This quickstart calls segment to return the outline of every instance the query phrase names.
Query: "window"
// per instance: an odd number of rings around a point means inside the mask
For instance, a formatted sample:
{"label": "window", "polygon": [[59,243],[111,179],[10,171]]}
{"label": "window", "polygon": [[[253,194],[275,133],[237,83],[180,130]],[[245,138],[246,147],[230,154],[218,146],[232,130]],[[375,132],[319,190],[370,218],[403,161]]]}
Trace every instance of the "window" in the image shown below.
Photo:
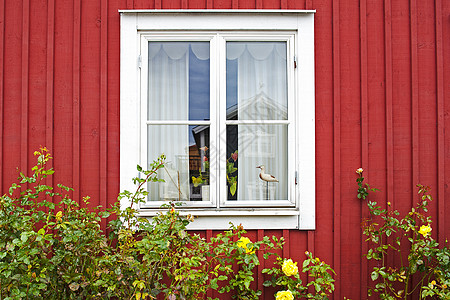
{"label": "window", "polygon": [[157,213],[161,204],[171,201],[181,201],[183,213],[189,213],[200,217],[191,225],[193,229],[224,229],[229,227],[229,222],[242,223],[246,229],[263,228],[284,228],[314,229],[315,224],[314,83],[313,11],[121,11],[121,158],[120,167],[121,189],[132,189],[130,178],[136,176],[136,164],[146,166],[163,152],[167,158],[165,168],[161,170],[159,176],[164,179],[164,183],[148,183],[149,200],[140,207],[141,215],[150,217]]}

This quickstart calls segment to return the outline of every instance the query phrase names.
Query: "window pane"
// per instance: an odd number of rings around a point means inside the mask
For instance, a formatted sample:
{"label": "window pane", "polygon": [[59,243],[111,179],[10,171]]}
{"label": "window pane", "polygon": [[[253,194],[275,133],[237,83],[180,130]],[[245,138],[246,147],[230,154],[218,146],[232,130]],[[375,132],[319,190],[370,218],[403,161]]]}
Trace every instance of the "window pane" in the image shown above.
{"label": "window pane", "polygon": [[[288,160],[287,139],[288,125],[227,125],[227,178],[228,200],[288,200]],[[276,181],[269,175],[273,175],[277,181]]]}
{"label": "window pane", "polygon": [[227,54],[226,68],[227,120],[287,120],[287,63],[286,56],[287,50],[286,42],[227,42],[226,50]]}
{"label": "window pane", "polygon": [[148,128],[148,162],[152,161],[162,153],[166,154],[166,163],[164,168],[159,170],[158,177],[166,182],[148,183],[149,200],[209,201],[209,182],[210,178],[209,165],[209,126],[199,125],[150,125]]}
{"label": "window pane", "polygon": [[148,47],[148,120],[209,120],[210,82],[210,57],[209,42],[149,42]]}

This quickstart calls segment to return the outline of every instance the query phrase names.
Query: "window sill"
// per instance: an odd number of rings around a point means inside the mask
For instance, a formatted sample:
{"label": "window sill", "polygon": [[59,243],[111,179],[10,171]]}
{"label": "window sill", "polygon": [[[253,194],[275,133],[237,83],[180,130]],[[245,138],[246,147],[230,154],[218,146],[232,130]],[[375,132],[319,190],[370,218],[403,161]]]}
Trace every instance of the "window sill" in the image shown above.
{"label": "window sill", "polygon": [[[245,230],[258,229],[298,229],[300,214],[298,210],[294,209],[290,209],[276,210],[272,209],[268,210],[248,209],[230,210],[205,210],[197,209],[184,210],[180,209],[180,215],[193,215],[195,219],[188,227],[189,230],[203,230],[206,228],[212,230],[225,230],[230,228],[230,222],[236,225],[242,224]],[[139,215],[142,217],[154,217],[160,210],[141,209]]]}

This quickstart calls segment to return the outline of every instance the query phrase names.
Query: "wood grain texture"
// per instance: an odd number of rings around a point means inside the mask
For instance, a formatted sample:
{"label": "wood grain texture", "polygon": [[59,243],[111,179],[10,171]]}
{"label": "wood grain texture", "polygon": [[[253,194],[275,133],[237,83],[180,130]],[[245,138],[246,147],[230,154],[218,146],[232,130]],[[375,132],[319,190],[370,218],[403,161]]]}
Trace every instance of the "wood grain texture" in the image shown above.
{"label": "wood grain texture", "polygon": [[[0,0],[0,124],[3,124],[4,120],[3,114],[4,98],[4,56],[5,34],[5,4],[4,0]],[[2,125],[0,129],[0,194],[3,194],[3,150],[4,152],[3,143],[3,130],[4,126]]]}
{"label": "wood grain texture", "polygon": [[72,66],[73,78],[72,89],[73,93],[72,98],[72,160],[73,158],[72,167],[72,186],[77,188],[73,192],[73,199],[78,202],[80,201],[80,141],[81,143],[80,134],[80,75],[81,53],[81,0],[74,0],[73,5],[73,50],[72,59],[73,57]]}
{"label": "wood grain texture", "polygon": [[28,125],[29,117],[28,113],[29,105],[28,106],[29,98],[29,55],[29,34],[30,26],[29,28],[30,14],[30,0],[24,0],[22,3],[22,53],[21,51],[22,56],[21,61],[22,61],[21,72],[21,90],[22,94],[21,99],[21,148],[20,152],[21,154],[21,158],[20,169],[25,172],[28,170],[28,138],[29,140],[28,131]]}
{"label": "wood grain texture", "polygon": [[[367,51],[367,0],[360,0],[360,68],[361,84],[360,88],[361,106],[361,166],[364,170],[364,176],[369,183],[370,179],[369,175],[370,171],[367,167],[369,162],[369,156],[368,158],[369,150],[368,143],[369,139],[368,134],[368,84],[367,80],[368,76],[367,66],[368,62]],[[360,274],[361,282],[360,299],[364,299],[367,295],[368,287],[368,265],[367,260],[363,259],[361,261]],[[363,235],[361,229],[361,238],[360,242],[361,246],[361,254],[364,255],[368,250],[368,246],[365,240],[365,236]],[[365,202],[361,201],[361,217],[366,219],[369,215],[368,209]]]}
{"label": "wood grain texture", "polygon": [[435,24],[436,40],[436,80],[437,102],[437,158],[438,162],[437,181],[438,217],[438,243],[443,244],[447,236],[446,234],[445,221],[445,201],[446,197],[445,192],[445,125],[444,120],[445,110],[444,101],[445,103],[444,88],[444,61],[442,17],[441,18],[442,6],[442,0],[435,0],[435,12],[436,20]]}
{"label": "wood grain texture", "polygon": [[[333,266],[338,274],[335,298],[365,299],[372,265],[360,256],[368,250],[358,222],[368,214],[366,204],[356,199],[355,169],[363,166],[366,181],[381,190],[371,198],[385,206],[387,201],[404,213],[416,202],[416,183],[431,185],[435,200],[432,205],[433,234],[442,244],[450,230],[449,212],[450,145],[449,140],[450,87],[446,83],[450,77],[450,30],[446,24],[450,9],[449,1],[385,0],[340,1],[336,0],[191,0],[75,0],[71,1],[39,0],[10,1],[0,0],[0,173],[0,192],[4,193],[17,176],[16,168],[29,168],[33,160],[32,152],[37,145],[47,146],[54,155],[55,178],[47,183],[61,183],[75,188],[73,198],[79,202],[81,196],[91,195],[91,206],[101,205],[108,206],[115,201],[119,187],[119,133],[120,117],[119,76],[120,66],[119,9],[191,8],[200,9],[278,9],[315,9],[316,151],[316,231],[280,230],[249,231],[248,235],[253,241],[266,235],[285,236],[287,243],[280,255],[302,263],[306,249]],[[264,276],[257,276],[252,286],[261,289]],[[265,290],[263,299],[273,299],[273,290]],[[205,230],[202,235],[209,239],[217,232]],[[266,262],[257,267],[259,271],[268,266]],[[208,291],[208,296],[221,296]]]}
{"label": "wood grain texture", "polygon": [[[103,0],[101,3],[101,34],[100,55],[101,59],[100,64],[100,119],[100,153],[99,157],[100,161],[100,204],[103,208],[108,206],[108,186],[107,184],[108,180],[107,176],[108,172],[108,148],[107,150],[108,142],[108,0]],[[102,219],[102,226],[106,228],[106,219]]]}
{"label": "wood grain texture", "polygon": [[[47,6],[47,24],[46,65],[46,76],[45,80],[46,85],[45,114],[46,118],[45,129],[45,146],[49,149],[50,153],[54,153],[53,151],[54,131],[53,132],[54,117],[53,115],[54,109],[54,42],[55,11],[55,4],[54,0],[49,0]],[[53,186],[53,177],[51,176],[46,179],[46,182],[49,186]],[[49,167],[53,169],[53,161],[49,161]]]}
{"label": "wood grain texture", "polygon": [[333,208],[334,212],[333,221],[334,234],[333,239],[333,265],[336,272],[336,293],[334,297],[337,299],[341,298],[341,242],[341,172],[341,102],[341,88],[340,49],[340,1],[335,0],[333,3],[333,83],[333,89],[332,93],[333,97],[333,172]]}

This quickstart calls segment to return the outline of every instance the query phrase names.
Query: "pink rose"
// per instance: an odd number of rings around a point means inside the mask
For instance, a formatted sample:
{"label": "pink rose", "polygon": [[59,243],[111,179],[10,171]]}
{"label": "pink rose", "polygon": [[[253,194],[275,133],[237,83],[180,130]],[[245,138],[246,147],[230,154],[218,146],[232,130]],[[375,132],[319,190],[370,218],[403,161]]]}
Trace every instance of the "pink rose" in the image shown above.
{"label": "pink rose", "polygon": [[231,158],[235,161],[236,161],[238,157],[238,153],[236,150],[231,156]]}

